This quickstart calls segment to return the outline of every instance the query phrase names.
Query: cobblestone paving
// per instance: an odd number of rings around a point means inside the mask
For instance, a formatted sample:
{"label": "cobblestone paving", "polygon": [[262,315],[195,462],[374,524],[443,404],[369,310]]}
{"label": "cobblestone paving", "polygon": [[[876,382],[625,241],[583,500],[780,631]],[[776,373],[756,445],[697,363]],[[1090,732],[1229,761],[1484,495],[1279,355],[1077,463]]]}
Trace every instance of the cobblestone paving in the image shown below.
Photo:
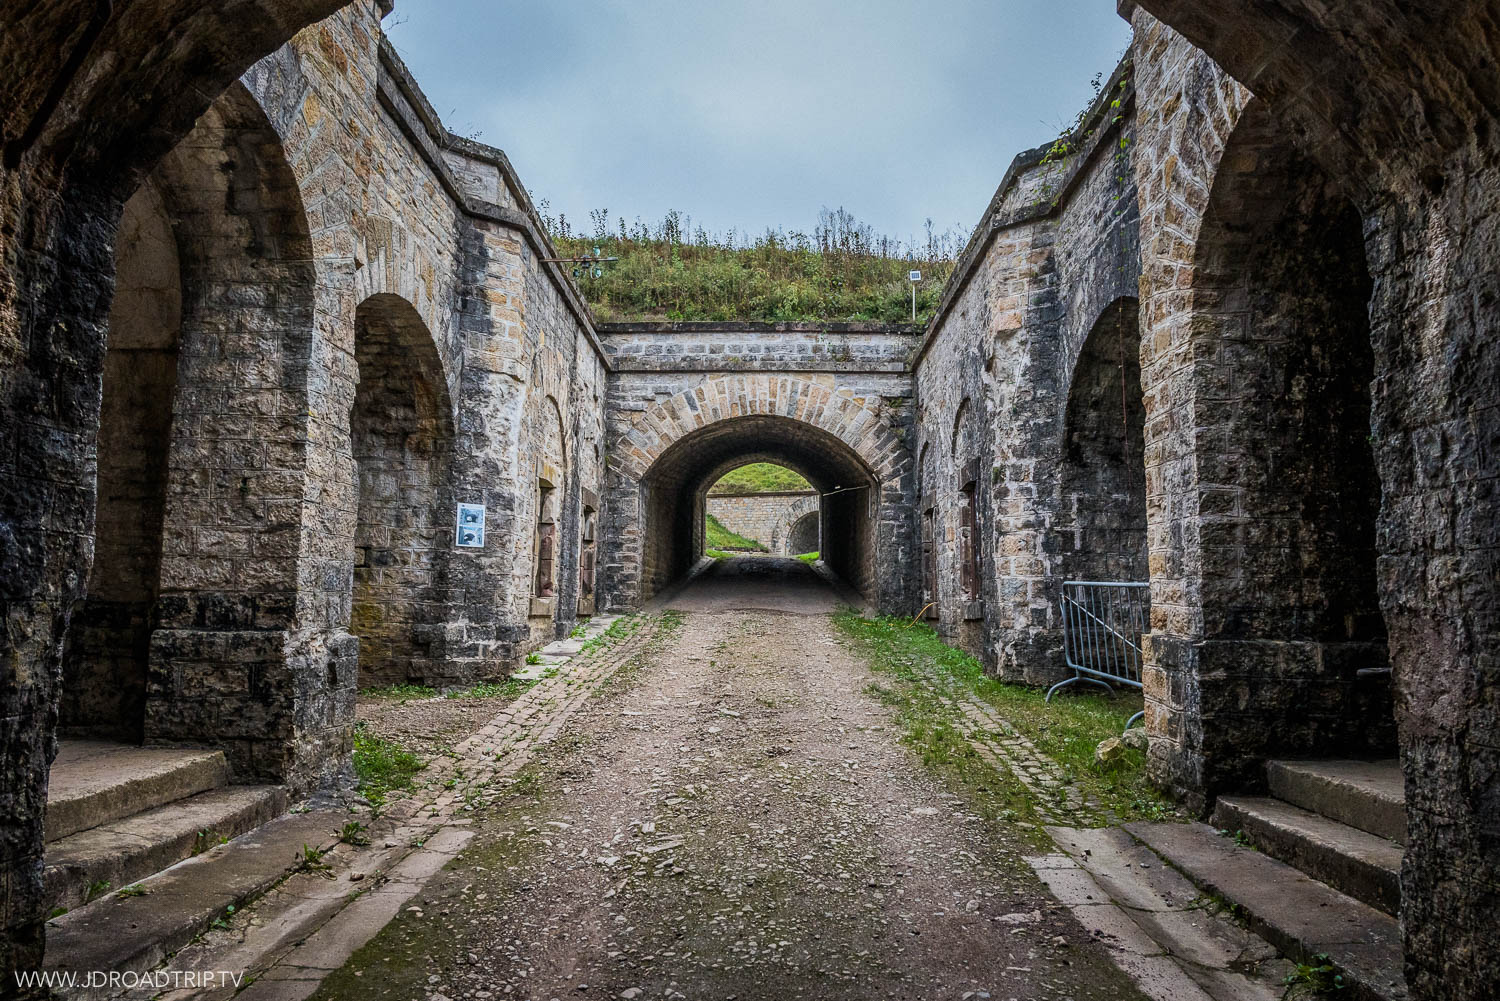
{"label": "cobblestone paving", "polygon": [[537,683],[480,729],[455,747],[453,754],[437,758],[421,773],[422,785],[418,792],[390,804],[390,815],[441,819],[451,817],[476,793],[483,795],[496,783],[512,776],[530,761],[537,748],[553,741],[581,705],[645,647],[660,626],[660,617],[645,617],[625,640],[591,654],[579,655],[542,673]]}
{"label": "cobblestone paving", "polygon": [[1058,766],[987,703],[945,690],[928,679],[926,686],[957,709],[955,724],[976,753],[991,767],[1007,769],[1032,793],[1035,811],[1042,822],[1053,825],[1090,826],[1100,821],[1097,805],[1085,799],[1074,785],[1068,783]]}

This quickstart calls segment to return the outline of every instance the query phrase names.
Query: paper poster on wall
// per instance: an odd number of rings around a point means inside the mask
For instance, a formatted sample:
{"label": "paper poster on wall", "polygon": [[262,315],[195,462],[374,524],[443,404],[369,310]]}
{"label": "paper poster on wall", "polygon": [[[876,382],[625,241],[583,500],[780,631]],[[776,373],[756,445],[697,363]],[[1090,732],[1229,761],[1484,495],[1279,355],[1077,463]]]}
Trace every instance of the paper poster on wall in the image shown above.
{"label": "paper poster on wall", "polygon": [[460,548],[483,548],[485,529],[485,506],[480,504],[460,503],[457,505],[456,546]]}

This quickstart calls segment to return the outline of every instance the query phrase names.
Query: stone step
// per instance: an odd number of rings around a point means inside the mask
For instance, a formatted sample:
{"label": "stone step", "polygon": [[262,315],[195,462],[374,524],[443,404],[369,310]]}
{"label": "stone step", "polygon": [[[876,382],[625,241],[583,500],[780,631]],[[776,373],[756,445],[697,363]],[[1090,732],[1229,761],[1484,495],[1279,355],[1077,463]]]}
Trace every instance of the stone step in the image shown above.
{"label": "stone step", "polygon": [[1399,878],[1403,848],[1393,842],[1270,797],[1219,797],[1212,820],[1219,829],[1242,832],[1256,848],[1369,905],[1393,915],[1399,912],[1400,896]]}
{"label": "stone step", "polygon": [[1323,954],[1338,968],[1349,988],[1349,1001],[1405,1001],[1408,996],[1403,969],[1402,937],[1396,918],[1354,899],[1261,852],[1240,846],[1202,823],[1132,823],[1125,828],[1203,890],[1240,908],[1252,929],[1291,958],[1306,963]]}
{"label": "stone step", "polygon": [[226,785],[230,776],[223,752],[202,750],[135,746],[105,741],[63,740],[50,771],[45,829],[48,843],[159,806]]}
{"label": "stone step", "polygon": [[1271,795],[1294,805],[1399,844],[1406,844],[1404,781],[1398,761],[1374,761],[1332,760],[1328,761],[1270,761],[1266,766]]}
{"label": "stone step", "polygon": [[285,790],[275,786],[235,786],[214,789],[70,835],[48,845],[44,858],[44,885],[49,908],[75,908],[109,890],[118,890],[264,824],[287,809]]}
{"label": "stone step", "polygon": [[[342,810],[328,809],[298,814],[287,814],[229,842],[180,863],[140,882],[143,893],[122,897],[117,891],[48,922],[43,968],[60,971],[100,971],[150,970],[210,926],[212,922],[266,892],[300,864],[305,846],[321,850],[334,846],[348,814]],[[87,997],[88,991],[72,991],[66,996]]]}

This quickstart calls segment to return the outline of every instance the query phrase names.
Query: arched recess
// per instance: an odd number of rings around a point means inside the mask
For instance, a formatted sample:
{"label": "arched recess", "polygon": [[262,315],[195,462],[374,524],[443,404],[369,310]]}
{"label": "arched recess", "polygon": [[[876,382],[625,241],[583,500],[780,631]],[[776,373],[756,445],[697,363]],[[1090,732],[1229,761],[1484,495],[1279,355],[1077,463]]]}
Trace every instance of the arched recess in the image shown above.
{"label": "arched recess", "polygon": [[177,245],[167,204],[154,182],[148,179],[125,204],[116,240],[116,289],[110,312],[102,386],[96,481],[95,548],[85,599],[74,613],[67,638],[59,716],[63,734],[140,741],[143,736],[150,637],[160,578],[168,454],[182,320],[182,281]]}
{"label": "arched recess", "polygon": [[[308,504],[307,424],[316,278],[307,217],[281,142],[253,97],[237,82],[219,97],[182,142],[164,157],[151,177],[171,218],[180,263],[182,306],[180,345],[167,463],[159,587],[144,727],[147,739],[222,747],[238,777],[273,780],[304,788],[338,765],[353,715],[337,691],[353,686],[353,644],[333,637],[317,641],[317,656],[302,654],[295,631],[301,616],[320,606],[319,583],[302,580],[298,558],[310,521],[324,519],[313,530],[338,533],[341,511]],[[348,472],[320,470],[337,485]]]}
{"label": "arched recess", "polygon": [[1127,296],[1105,307],[1084,341],[1070,379],[1062,442],[1061,503],[1055,526],[1061,540],[1055,572],[1059,578],[1104,581],[1143,581],[1147,580],[1146,493],[1144,450],[1145,413],[1141,384],[1138,300]]}
{"label": "arched recess", "polygon": [[447,476],[453,441],[452,409],[436,344],[413,304],[395,295],[383,293],[368,298],[355,309],[355,349],[358,380],[349,422],[359,499],[353,542],[353,599],[350,630],[360,639],[359,678],[361,686],[430,681],[448,675],[441,664],[434,664],[430,631],[422,628],[443,622],[446,610],[441,598],[441,564],[449,541]]}
{"label": "arched recess", "polygon": [[1193,676],[1171,685],[1170,692],[1195,692],[1196,712],[1176,704],[1207,800],[1223,790],[1262,788],[1266,758],[1395,753],[1385,630],[1376,592],[1376,523],[1381,493],[1371,447],[1370,386],[1375,372],[1367,307],[1371,293],[1360,214],[1318,167],[1296,152],[1259,101],[1250,102],[1226,146],[1196,246],[1192,286],[1197,426],[1193,428],[1197,476],[1195,533],[1197,579],[1190,584],[1198,630]]}
{"label": "arched recess", "polygon": [[[274,697],[266,688],[223,682],[224,663],[208,633],[285,629],[294,621],[298,589],[296,558],[302,522],[303,437],[294,416],[304,411],[314,283],[308,229],[297,186],[275,133],[244,86],[235,83],[205,112],[189,135],[165,157],[127,203],[115,252],[121,292],[111,310],[104,378],[97,489],[100,545],[78,631],[70,636],[65,658],[62,726],[76,732],[225,746],[236,768],[286,782],[294,769],[280,753],[253,753],[252,746],[268,741],[284,749],[296,739],[292,723],[267,726],[253,707]],[[257,664],[283,663],[284,644],[269,638],[240,644],[236,669],[254,677]]]}
{"label": "arched recess", "polygon": [[[560,599],[564,590],[564,544],[573,540],[564,539],[563,527],[569,504],[568,492],[571,488],[568,477],[566,433],[560,407],[555,397],[538,389],[530,398],[527,409],[528,433],[524,440],[535,443],[532,459],[533,526],[528,594],[531,641],[550,639],[554,623],[560,612]],[[534,384],[540,386],[540,358],[533,370]]]}
{"label": "arched recess", "polygon": [[[814,493],[803,496],[784,498],[784,507],[780,514],[780,520],[772,534],[773,538],[770,543],[772,551],[787,555],[796,555],[817,551],[819,536],[821,497]],[[812,544],[807,548],[793,548],[794,545],[804,545],[810,540]],[[802,526],[800,534],[794,538],[794,530]]]}

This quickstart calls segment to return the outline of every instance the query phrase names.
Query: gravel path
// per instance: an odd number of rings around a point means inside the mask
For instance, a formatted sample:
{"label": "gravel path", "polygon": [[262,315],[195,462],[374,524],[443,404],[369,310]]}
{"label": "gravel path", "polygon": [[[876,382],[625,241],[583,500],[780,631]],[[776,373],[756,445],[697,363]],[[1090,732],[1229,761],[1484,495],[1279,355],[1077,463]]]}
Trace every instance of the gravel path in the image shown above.
{"label": "gravel path", "polygon": [[533,998],[834,999],[1135,999],[1141,996],[1040,884],[1024,861],[1026,838],[982,821],[930,776],[904,746],[887,709],[863,691],[871,676],[866,665],[843,647],[826,615],[708,610],[690,612],[675,640],[662,646],[621,691],[590,703],[569,723],[571,738],[517,787],[526,791],[477,819],[475,840],[402,914],[324,983],[318,997],[445,999]]}
{"label": "gravel path", "polygon": [[367,725],[372,733],[419,753],[426,759],[441,753],[479,730],[524,691],[518,687],[514,694],[481,698],[435,696],[424,698],[373,697],[361,694],[357,702],[357,719]]}

